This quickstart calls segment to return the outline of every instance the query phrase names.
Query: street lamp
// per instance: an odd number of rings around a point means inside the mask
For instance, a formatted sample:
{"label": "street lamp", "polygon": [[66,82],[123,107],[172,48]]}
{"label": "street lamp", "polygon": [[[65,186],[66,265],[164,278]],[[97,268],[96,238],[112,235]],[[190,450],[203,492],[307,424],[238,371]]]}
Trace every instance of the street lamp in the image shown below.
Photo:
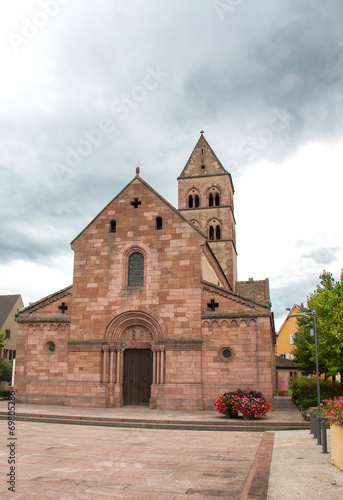
{"label": "street lamp", "polygon": [[320,393],[320,380],[319,371],[318,350],[317,334],[316,321],[316,312],[315,307],[313,307],[312,312],[302,313],[292,314],[294,315],[289,315],[289,317],[304,317],[310,319],[312,315],[313,319],[314,332],[315,346],[315,355],[316,367],[317,389],[317,396],[318,412],[319,416],[321,412]]}

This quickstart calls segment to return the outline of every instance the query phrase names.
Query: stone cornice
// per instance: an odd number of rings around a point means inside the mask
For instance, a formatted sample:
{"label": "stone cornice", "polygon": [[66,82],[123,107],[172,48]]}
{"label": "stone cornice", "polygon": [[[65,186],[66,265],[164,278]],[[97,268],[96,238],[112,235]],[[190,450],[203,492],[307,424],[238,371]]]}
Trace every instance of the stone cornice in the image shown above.
{"label": "stone cornice", "polygon": [[22,317],[20,315],[17,319],[17,322],[20,323],[70,323],[70,318],[65,316],[60,315],[58,316],[31,316],[27,315]]}

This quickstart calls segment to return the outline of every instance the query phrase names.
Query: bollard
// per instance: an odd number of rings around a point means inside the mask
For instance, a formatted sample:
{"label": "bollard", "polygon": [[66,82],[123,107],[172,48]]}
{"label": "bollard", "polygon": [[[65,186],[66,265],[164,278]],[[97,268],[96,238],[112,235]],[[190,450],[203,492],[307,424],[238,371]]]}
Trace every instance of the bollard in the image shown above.
{"label": "bollard", "polygon": [[310,411],[310,434],[314,434],[314,415],[313,411]]}
{"label": "bollard", "polygon": [[321,425],[322,443],[322,452],[323,454],[327,454],[328,453],[327,448],[327,428],[326,424],[328,420],[329,419],[321,419]]}
{"label": "bollard", "polygon": [[322,444],[321,437],[321,417],[319,416],[317,416],[316,425],[317,423],[317,445],[321,445]]}
{"label": "bollard", "polygon": [[317,438],[317,416],[314,412],[313,414],[313,437],[316,438]]}

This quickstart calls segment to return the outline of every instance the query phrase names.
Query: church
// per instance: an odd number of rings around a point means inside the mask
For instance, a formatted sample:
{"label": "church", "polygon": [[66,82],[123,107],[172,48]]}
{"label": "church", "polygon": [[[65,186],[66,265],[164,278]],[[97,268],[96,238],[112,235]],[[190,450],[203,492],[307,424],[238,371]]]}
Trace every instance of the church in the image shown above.
{"label": "church", "polygon": [[74,253],[74,269],[73,284],[20,310],[18,317],[18,333],[15,388],[18,402],[89,407],[120,407],[126,405],[146,405],[153,409],[198,410],[214,409],[213,402],[218,395],[229,390],[249,388],[262,391],[265,397],[272,398],[275,390],[275,332],[270,300],[268,279],[237,281],[237,260],[232,178],[222,165],[202,133],[178,180],[178,210],[140,177],[139,167],[134,178],[88,225],[70,244]]}

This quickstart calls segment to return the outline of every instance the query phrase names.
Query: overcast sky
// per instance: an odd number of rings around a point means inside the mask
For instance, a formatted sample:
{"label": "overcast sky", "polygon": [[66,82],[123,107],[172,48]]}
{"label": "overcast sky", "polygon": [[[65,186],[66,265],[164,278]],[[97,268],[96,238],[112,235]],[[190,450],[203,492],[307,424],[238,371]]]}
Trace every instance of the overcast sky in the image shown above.
{"label": "overcast sky", "polygon": [[25,306],[72,283],[73,259],[70,242],[121,189],[133,179],[139,161],[142,178],[177,207],[177,180],[203,129],[206,138],[226,169],[232,174],[235,190],[235,212],[237,227],[238,280],[269,278],[273,306],[277,327],[286,315],[285,307],[305,301],[318,282],[318,277],[324,268],[338,277],[343,262],[342,199],[343,116],[342,101],[343,67],[343,2],[339,0],[258,0],[19,0],[1,3],[0,155],[1,220],[0,237],[0,294],[22,293]]}

